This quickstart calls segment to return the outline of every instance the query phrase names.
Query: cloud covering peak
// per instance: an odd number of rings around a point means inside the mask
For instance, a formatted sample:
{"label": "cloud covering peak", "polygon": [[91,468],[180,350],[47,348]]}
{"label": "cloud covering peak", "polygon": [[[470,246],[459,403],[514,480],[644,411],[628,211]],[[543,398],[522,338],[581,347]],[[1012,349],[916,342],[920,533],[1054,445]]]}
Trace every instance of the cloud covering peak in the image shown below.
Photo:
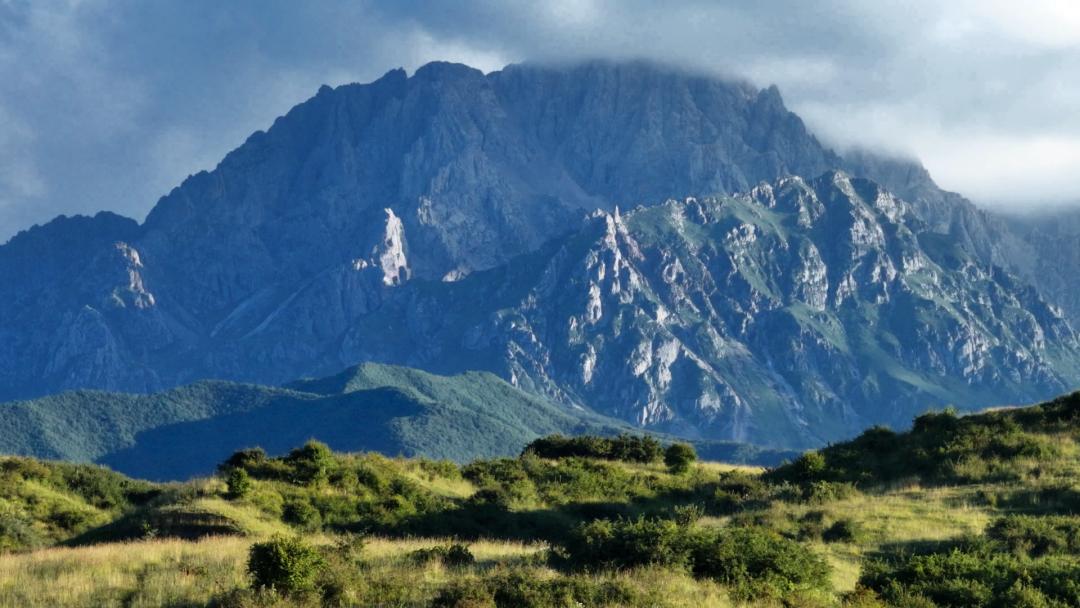
{"label": "cloud covering peak", "polygon": [[940,184],[984,204],[1017,207],[1080,199],[1080,80],[1080,6],[1070,0],[1041,0],[1019,5],[999,0],[861,2],[854,0],[731,2],[682,1],[659,4],[642,0],[562,0],[544,3],[482,0],[442,3],[417,0],[303,3],[269,1],[156,3],[92,0],[45,3],[16,1],[0,4],[0,176],[0,239],[59,213],[88,213],[107,208],[141,218],[157,199],[190,173],[212,167],[227,151],[326,84],[371,81],[397,65],[412,71],[431,60],[459,61],[488,72],[517,61],[574,61],[584,58],[645,58],[721,76],[745,78],[759,87],[777,83],[787,104],[831,145],[871,147],[920,158]]}

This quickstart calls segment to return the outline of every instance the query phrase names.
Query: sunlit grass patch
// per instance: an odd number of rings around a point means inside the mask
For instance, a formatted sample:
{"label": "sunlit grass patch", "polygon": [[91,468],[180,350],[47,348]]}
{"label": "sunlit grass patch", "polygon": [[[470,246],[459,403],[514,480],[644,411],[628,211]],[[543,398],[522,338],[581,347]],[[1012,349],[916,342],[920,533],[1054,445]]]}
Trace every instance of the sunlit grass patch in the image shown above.
{"label": "sunlit grass patch", "polygon": [[30,608],[64,606],[159,606],[182,601],[204,603],[217,593],[246,582],[243,566],[250,541],[234,537],[218,537],[195,542],[166,539],[70,548],[50,548],[22,554],[0,555],[0,606],[17,606]]}

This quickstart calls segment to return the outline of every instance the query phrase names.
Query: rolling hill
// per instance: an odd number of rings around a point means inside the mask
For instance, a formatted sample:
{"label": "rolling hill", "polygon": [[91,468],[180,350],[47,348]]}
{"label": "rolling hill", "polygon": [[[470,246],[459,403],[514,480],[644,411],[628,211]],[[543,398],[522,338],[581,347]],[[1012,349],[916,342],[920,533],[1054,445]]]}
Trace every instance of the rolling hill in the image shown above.
{"label": "rolling hill", "polygon": [[[453,376],[440,376],[412,369],[378,364],[362,364],[332,377],[298,381],[284,388],[206,381],[150,395],[79,391],[0,405],[0,453],[84,462],[98,462],[135,477],[160,480],[184,479],[213,472],[215,466],[237,449],[258,445],[277,455],[313,437],[340,451],[375,451],[390,455],[421,456],[459,461],[516,454],[531,440],[547,434],[613,434],[635,430],[630,425],[580,409],[561,407],[517,389],[488,372],[469,372]],[[701,442],[702,452],[727,459],[754,462],[777,462],[791,453],[725,442]]]}

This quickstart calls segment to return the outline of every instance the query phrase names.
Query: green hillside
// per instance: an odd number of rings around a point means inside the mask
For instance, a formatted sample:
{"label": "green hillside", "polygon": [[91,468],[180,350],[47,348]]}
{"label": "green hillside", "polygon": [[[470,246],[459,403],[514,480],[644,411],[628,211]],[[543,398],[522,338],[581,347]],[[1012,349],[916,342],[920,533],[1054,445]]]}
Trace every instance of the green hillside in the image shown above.
{"label": "green hillside", "polygon": [[919,416],[908,433],[873,428],[854,440],[811,452],[769,471],[691,460],[686,450],[667,449],[652,439],[547,438],[514,457],[479,460],[463,466],[449,461],[336,453],[313,441],[276,458],[259,449],[242,450],[221,461],[215,476],[172,485],[141,482],[94,467],[12,458],[0,459],[0,605],[37,606],[232,606],[601,607],[797,606],[802,607],[998,608],[1080,606],[1080,398],[1080,392],[1042,405],[961,417],[946,411]]}
{"label": "green hillside", "polygon": [[[454,376],[440,376],[407,368],[365,363],[329,378],[299,381],[284,388],[217,382],[202,382],[152,395],[76,391],[29,401],[0,404],[0,453],[103,464],[135,477],[160,480],[180,480],[212,473],[216,464],[238,449],[258,445],[277,455],[314,437],[340,451],[376,451],[389,455],[420,456],[464,462],[473,459],[517,454],[530,440],[553,433],[610,435],[633,430],[629,425],[585,410],[561,407],[524,392],[489,373],[469,372]],[[698,448],[711,457],[739,462],[776,464],[792,453],[723,442],[703,442]]]}

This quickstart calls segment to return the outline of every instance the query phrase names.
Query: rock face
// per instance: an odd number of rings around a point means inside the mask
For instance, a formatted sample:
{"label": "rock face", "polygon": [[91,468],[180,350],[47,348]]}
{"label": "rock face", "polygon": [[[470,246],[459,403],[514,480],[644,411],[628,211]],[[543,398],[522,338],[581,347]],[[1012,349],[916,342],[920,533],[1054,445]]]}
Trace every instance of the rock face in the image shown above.
{"label": "rock face", "polygon": [[979,257],[985,263],[1001,266],[1037,288],[1045,299],[1060,307],[1073,325],[1080,324],[1080,214],[1073,210],[1060,210],[1030,217],[1016,217],[991,213],[980,209],[959,194],[944,191],[937,186],[923,167],[915,161],[885,158],[871,153],[857,151],[845,155],[842,165],[855,174],[870,177],[911,203],[914,210],[936,232],[949,235],[953,242]]}
{"label": "rock face", "polygon": [[449,285],[411,284],[347,331],[345,358],[383,357],[446,369],[487,367],[525,388],[571,404],[586,404],[606,414],[682,434],[804,446],[843,437],[876,422],[902,425],[929,406],[1023,402],[1069,389],[1076,380],[1077,337],[1058,311],[1042,302],[1034,290],[926,228],[909,206],[869,181],[832,172],[810,182],[790,177],[733,198],[688,199],[625,213],[597,212],[582,231],[535,255]]}
{"label": "rock face", "polygon": [[[399,69],[370,84],[325,88],[228,155],[214,171],[194,175],[159,201],[143,225],[110,214],[58,220],[30,229],[0,248],[0,399],[34,396],[74,387],[148,392],[207,377],[278,383],[367,361],[401,363],[436,371],[492,370],[521,387],[573,406],[588,406],[636,423],[703,437],[800,446],[835,438],[874,421],[906,422],[911,412],[950,401],[962,406],[1041,399],[1077,381],[1075,340],[1069,325],[1029,287],[1002,270],[1003,242],[972,205],[938,189],[919,167],[866,155],[842,159],[820,145],[772,88],[761,90],[642,63],[595,63],[559,68],[515,65],[488,75],[464,66],[436,62],[408,77]],[[872,183],[833,172],[836,167],[878,178],[912,200],[905,204]],[[629,212],[618,210],[674,198],[681,201]]]}

